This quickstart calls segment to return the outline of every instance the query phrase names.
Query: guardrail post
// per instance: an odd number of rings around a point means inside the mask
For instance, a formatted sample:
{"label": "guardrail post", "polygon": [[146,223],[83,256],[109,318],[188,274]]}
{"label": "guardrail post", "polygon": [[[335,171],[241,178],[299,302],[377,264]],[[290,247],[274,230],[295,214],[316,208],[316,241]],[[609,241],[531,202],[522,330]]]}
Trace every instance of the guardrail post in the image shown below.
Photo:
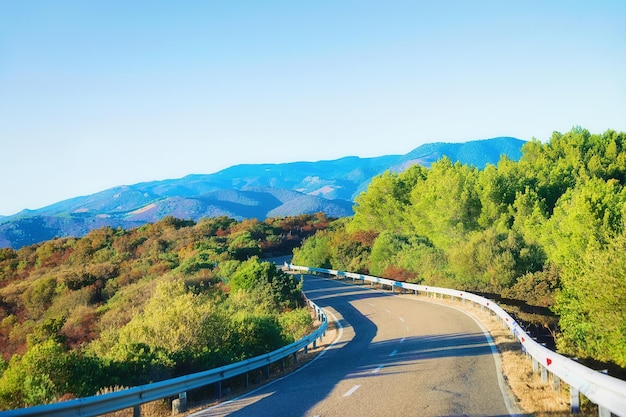
{"label": "guardrail post", "polygon": [[611,417],[612,415],[612,413],[607,409],[601,406],[598,406],[599,413],[599,417]]}
{"label": "guardrail post", "polygon": [[294,352],[292,355],[294,363],[297,363],[298,361],[297,352]]}
{"label": "guardrail post", "polygon": [[217,401],[220,401],[222,397],[222,385],[221,381],[217,381],[215,385],[215,392]]}
{"label": "guardrail post", "polygon": [[533,370],[535,373],[539,371],[539,364],[537,360],[533,357],[532,360],[532,366]]}
{"label": "guardrail post", "polygon": [[264,365],[263,368],[263,376],[265,380],[269,379],[270,372],[269,367],[269,365]]}
{"label": "guardrail post", "polygon": [[555,374],[552,374],[553,380],[553,387],[554,391],[559,392],[560,390],[561,385],[561,381],[559,377]]}
{"label": "guardrail post", "polygon": [[575,388],[572,386],[570,386],[570,411],[573,413],[580,413],[580,397],[579,390]]}
{"label": "guardrail post", "polygon": [[541,377],[542,383],[547,383],[548,381],[548,372],[546,367],[542,366],[541,367]]}
{"label": "guardrail post", "polygon": [[[610,411],[600,405],[598,405],[598,407],[599,417],[611,417],[612,415]],[[600,372],[608,375],[608,369],[598,371]]]}
{"label": "guardrail post", "polygon": [[141,405],[137,405],[133,407],[133,417],[141,417]]}
{"label": "guardrail post", "polygon": [[[178,414],[183,413],[187,411],[187,397],[186,392],[182,392],[184,393],[179,393],[179,397],[173,400],[172,403],[172,414]],[[221,393],[220,396],[221,398]]]}

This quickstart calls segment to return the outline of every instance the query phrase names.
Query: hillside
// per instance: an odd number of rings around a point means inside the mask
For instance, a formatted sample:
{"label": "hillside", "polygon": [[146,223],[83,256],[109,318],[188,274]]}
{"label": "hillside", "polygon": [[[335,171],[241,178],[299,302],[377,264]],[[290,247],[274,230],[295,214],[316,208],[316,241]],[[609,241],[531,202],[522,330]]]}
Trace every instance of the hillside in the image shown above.
{"label": "hillside", "polygon": [[294,341],[311,331],[313,320],[302,299],[302,283],[293,275],[286,274],[272,263],[258,258],[290,254],[306,238],[330,225],[324,213],[312,215],[238,221],[224,217],[204,219],[198,223],[167,217],[157,222],[128,230],[104,227],[77,238],[54,239],[17,250],[0,248],[0,404],[0,411],[94,395],[100,390],[121,385],[135,386],[209,369],[269,352]]}
{"label": "hillside", "polygon": [[503,154],[514,160],[520,159],[523,140],[506,137],[462,143],[435,143],[423,145],[404,155],[391,155],[369,158],[347,157],[329,161],[283,163],[279,164],[245,164],[233,166],[212,174],[193,174],[177,179],[147,182],[116,187],[90,195],[69,199],[35,210],[25,210],[13,216],[0,218],[0,246],[17,248],[56,237],[81,236],[92,230],[105,226],[128,228],[155,221],[167,216],[193,220],[224,215],[235,219],[256,218],[263,220],[268,217],[310,214],[322,211],[332,217],[352,216],[353,201],[368,185],[374,177],[386,171],[400,172],[415,164],[428,166],[445,155],[452,160],[482,168],[489,164],[496,164]]}

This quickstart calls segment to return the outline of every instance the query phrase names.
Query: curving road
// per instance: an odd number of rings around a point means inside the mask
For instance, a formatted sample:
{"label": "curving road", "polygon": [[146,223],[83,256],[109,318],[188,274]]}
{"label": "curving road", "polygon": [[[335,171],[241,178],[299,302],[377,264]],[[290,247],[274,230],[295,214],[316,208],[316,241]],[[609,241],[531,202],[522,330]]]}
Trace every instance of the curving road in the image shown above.
{"label": "curving road", "polygon": [[196,413],[195,417],[222,416],[318,416],[322,417],[341,416],[439,416],[507,416],[511,415],[499,384],[495,359],[487,339],[480,327],[472,318],[455,309],[410,298],[395,296],[361,286],[347,285],[341,282],[306,275],[304,287],[307,296],[326,311],[332,319],[337,319],[341,327],[336,340],[321,356],[300,370],[242,397]]}

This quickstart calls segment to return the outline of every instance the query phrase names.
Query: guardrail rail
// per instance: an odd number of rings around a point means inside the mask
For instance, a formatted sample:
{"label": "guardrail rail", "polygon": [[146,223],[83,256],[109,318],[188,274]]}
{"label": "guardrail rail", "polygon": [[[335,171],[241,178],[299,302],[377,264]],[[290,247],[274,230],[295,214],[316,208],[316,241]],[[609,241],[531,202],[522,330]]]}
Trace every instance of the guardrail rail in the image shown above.
{"label": "guardrail rail", "polygon": [[580,393],[599,406],[599,417],[610,417],[611,413],[617,416],[626,417],[626,381],[611,376],[591,369],[575,361],[548,349],[537,342],[531,337],[524,330],[509,314],[493,301],[478,295],[463,291],[396,281],[388,279],[350,272],[321,268],[309,267],[285,264],[290,270],[334,276],[341,278],[350,278],[354,281],[359,280],[363,283],[367,282],[389,287],[393,291],[398,290],[437,295],[448,296],[454,299],[468,300],[492,311],[510,329],[511,333],[521,344],[524,351],[532,358],[534,369],[540,368],[543,381],[547,382],[549,373],[557,384],[562,381],[570,386],[570,407],[572,412],[576,413],[580,411]]}

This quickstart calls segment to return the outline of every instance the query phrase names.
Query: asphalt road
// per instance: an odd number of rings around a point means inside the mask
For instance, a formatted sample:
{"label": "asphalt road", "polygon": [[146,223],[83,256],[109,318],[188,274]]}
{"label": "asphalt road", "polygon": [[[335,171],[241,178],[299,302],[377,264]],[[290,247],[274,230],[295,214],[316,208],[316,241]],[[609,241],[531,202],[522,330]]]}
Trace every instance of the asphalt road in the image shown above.
{"label": "asphalt road", "polygon": [[336,317],[341,328],[335,341],[321,356],[300,370],[242,397],[199,412],[193,416],[312,416],[326,417],[337,416],[439,416],[510,416],[499,384],[495,358],[486,336],[475,321],[460,311],[444,306],[372,290],[365,286],[356,286],[306,275],[304,288],[307,296],[325,310],[331,319]]}

